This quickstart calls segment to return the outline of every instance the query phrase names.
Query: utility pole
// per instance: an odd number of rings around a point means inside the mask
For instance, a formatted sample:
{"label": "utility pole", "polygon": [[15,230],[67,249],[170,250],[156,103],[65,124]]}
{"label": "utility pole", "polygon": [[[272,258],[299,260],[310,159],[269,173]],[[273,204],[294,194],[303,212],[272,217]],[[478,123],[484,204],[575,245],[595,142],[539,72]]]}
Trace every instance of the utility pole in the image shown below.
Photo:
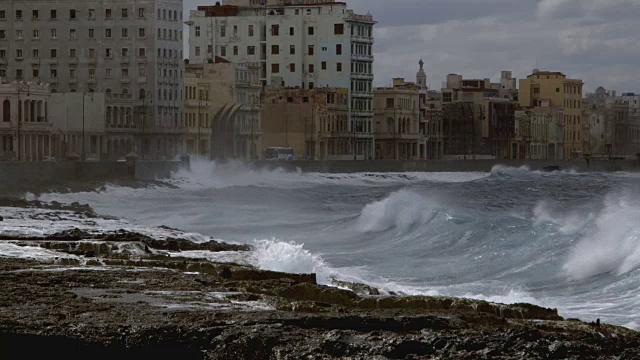
{"label": "utility pole", "polygon": [[17,84],[17,89],[18,107],[17,118],[18,148],[18,161],[22,161],[22,151],[21,147],[22,143],[21,136],[21,124],[22,120],[20,114],[22,114],[23,118],[27,114],[21,109],[20,98],[20,92],[26,92],[28,97],[30,95],[29,88],[29,84],[21,82]]}

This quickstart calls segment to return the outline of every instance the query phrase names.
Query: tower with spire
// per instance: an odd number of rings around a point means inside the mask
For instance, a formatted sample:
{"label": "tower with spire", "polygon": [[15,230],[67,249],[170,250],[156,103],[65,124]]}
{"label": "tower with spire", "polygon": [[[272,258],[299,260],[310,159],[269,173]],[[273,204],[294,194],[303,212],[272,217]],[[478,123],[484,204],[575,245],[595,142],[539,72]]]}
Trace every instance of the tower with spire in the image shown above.
{"label": "tower with spire", "polygon": [[419,64],[420,68],[416,76],[416,84],[420,86],[425,89],[427,88],[427,76],[424,70],[424,63],[422,59],[420,59]]}

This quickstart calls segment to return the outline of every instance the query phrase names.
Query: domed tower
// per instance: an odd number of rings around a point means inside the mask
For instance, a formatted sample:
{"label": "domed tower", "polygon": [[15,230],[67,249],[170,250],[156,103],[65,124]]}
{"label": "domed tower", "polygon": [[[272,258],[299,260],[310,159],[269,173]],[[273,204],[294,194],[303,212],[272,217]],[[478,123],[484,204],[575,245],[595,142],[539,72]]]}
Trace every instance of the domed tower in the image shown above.
{"label": "domed tower", "polygon": [[427,76],[424,70],[424,63],[422,59],[420,59],[419,64],[420,68],[417,74],[416,81],[417,85],[418,85],[424,88],[427,88]]}

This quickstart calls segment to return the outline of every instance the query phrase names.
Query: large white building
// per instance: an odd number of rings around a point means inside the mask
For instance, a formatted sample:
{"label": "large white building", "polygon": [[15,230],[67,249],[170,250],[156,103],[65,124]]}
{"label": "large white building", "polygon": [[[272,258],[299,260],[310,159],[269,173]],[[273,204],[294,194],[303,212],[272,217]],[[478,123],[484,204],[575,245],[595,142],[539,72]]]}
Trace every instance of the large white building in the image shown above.
{"label": "large white building", "polygon": [[[137,137],[138,152],[160,156],[173,156],[180,152],[182,146],[181,131],[183,124],[182,105],[183,93],[183,26],[183,0],[0,0],[0,77],[4,82],[21,81],[50,84],[51,92],[102,92],[117,108],[125,111],[130,105],[135,108],[126,117],[129,123],[114,129],[121,136]],[[118,125],[120,114],[116,111],[109,111],[107,121]]]}
{"label": "large white building", "polygon": [[308,89],[319,87],[350,88],[350,112],[349,131],[353,133],[354,143],[352,147],[360,160],[374,157],[373,130],[373,78],[372,65],[373,27],[375,22],[370,14],[359,15],[348,9],[345,3],[328,0],[227,0],[224,5],[205,6],[191,12],[187,23],[190,27],[190,63],[204,63],[217,56],[235,63],[253,63],[259,66],[261,84]]}

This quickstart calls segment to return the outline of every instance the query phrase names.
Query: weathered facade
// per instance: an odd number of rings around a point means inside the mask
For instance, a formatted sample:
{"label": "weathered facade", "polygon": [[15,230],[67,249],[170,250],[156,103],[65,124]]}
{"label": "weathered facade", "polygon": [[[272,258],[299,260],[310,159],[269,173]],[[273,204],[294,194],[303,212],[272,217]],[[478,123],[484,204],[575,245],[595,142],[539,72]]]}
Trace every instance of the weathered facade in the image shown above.
{"label": "weathered facade", "polygon": [[[53,0],[0,1],[0,14],[5,14],[0,22],[0,77],[9,83],[15,80],[48,83],[52,93],[90,92],[130,96],[133,108],[130,123],[145,123],[144,136],[138,137],[130,148],[150,157],[173,157],[181,152],[182,105],[183,47],[182,0]],[[113,130],[131,140],[141,133],[137,129],[121,127]],[[112,107],[118,111],[123,107],[129,108],[129,104],[118,104]]]}
{"label": "weathered facade", "polygon": [[235,64],[218,57],[213,61],[202,64],[190,64],[186,66],[185,81],[185,140],[188,153],[215,159],[234,159],[255,160],[261,158],[262,124],[260,111],[262,88],[259,78],[259,68],[254,64]]}
{"label": "weathered facade", "polygon": [[375,123],[374,127],[376,146],[375,158],[381,160],[398,160],[421,159],[426,158],[426,137],[420,130],[421,113],[420,108],[420,94],[421,86],[411,82],[407,82],[402,78],[394,78],[392,87],[376,88],[374,92]]}
{"label": "weathered facade", "polygon": [[525,79],[520,80],[519,100],[520,104],[523,108],[530,109],[537,107],[544,101],[548,101],[551,107],[563,109],[564,138],[563,142],[564,146],[563,155],[563,159],[578,158],[585,152],[582,112],[582,90],[583,84],[582,80],[572,79],[568,79],[566,75],[560,72],[535,71]]}
{"label": "weathered facade", "polygon": [[295,157],[301,159],[334,160],[352,160],[357,156],[354,152],[355,138],[349,127],[349,89],[321,88],[310,89],[274,88],[267,87],[263,98],[262,115],[264,132],[262,145],[264,150],[271,147],[293,148]]}
{"label": "weathered facade", "polygon": [[372,52],[374,19],[370,14],[359,15],[348,9],[344,2],[312,0],[303,2],[297,1],[263,1],[235,0],[212,6],[202,6],[191,12],[189,21],[190,35],[190,59],[192,63],[203,63],[217,55],[235,63],[255,63],[260,69],[259,78],[263,85],[305,89],[322,88],[349,88],[349,132],[353,132],[354,150],[358,159],[367,159],[373,156],[373,56]]}

